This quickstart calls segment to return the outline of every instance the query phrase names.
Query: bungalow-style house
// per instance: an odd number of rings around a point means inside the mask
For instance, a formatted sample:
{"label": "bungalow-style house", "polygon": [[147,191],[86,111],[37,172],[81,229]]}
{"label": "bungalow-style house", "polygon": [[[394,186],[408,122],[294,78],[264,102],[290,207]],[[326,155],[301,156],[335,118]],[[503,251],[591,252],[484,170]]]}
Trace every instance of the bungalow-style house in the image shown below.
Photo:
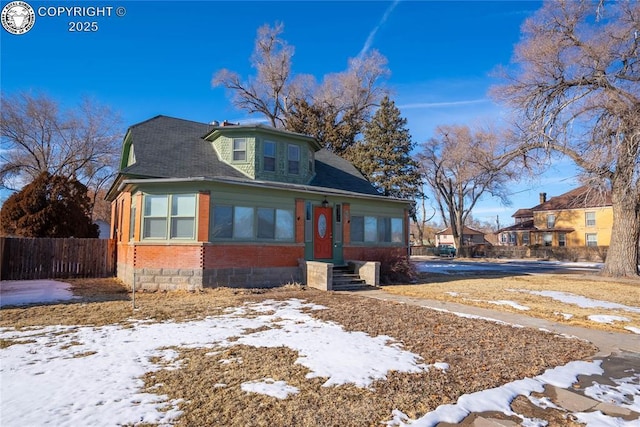
{"label": "bungalow-style house", "polygon": [[601,192],[588,186],[582,186],[561,195],[547,200],[546,193],[540,193],[540,204],[530,209],[520,209],[514,214],[515,224],[498,231],[498,240],[500,245],[519,246],[528,246],[532,245],[566,247],[595,246],[608,246],[610,242],[613,219],[613,213],[610,193]]}
{"label": "bungalow-style house", "polygon": [[[466,226],[464,226],[462,240],[464,244],[470,246],[487,243],[485,239],[485,234],[482,232]],[[436,233],[436,246],[443,245],[451,245],[455,246],[454,238],[452,232],[451,227],[449,227]]]}
{"label": "bungalow-style house", "polygon": [[207,124],[163,116],[158,116],[129,128],[124,138],[119,173],[106,198],[112,202],[111,237],[117,240],[117,277],[136,289],[195,289],[220,286],[241,287],[273,286],[305,280],[307,263],[343,265],[350,261],[371,261],[394,256],[408,256],[408,201],[381,196],[351,163],[325,149],[313,137],[260,125],[244,125],[214,122]]}

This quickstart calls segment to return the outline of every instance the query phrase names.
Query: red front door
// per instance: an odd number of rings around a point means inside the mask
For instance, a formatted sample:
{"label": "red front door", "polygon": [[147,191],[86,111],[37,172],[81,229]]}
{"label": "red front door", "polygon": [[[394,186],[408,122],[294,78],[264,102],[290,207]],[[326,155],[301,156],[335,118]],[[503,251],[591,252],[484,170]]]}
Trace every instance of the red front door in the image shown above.
{"label": "red front door", "polygon": [[314,259],[331,259],[333,255],[332,248],[332,208],[328,207],[314,207]]}

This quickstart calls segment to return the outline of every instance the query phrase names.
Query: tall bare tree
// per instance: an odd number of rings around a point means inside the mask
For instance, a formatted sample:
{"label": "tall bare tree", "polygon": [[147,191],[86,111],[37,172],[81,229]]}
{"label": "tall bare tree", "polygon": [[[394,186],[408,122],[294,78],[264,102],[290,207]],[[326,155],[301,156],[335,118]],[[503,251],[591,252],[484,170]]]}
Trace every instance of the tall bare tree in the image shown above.
{"label": "tall bare tree", "polygon": [[423,175],[428,185],[432,190],[441,213],[444,224],[451,228],[455,243],[458,248],[462,246],[463,228],[467,222],[474,207],[483,194],[488,193],[501,199],[504,204],[509,204],[507,183],[515,177],[515,162],[505,163],[503,158],[504,150],[503,142],[496,131],[472,130],[467,126],[451,125],[437,127],[435,136],[423,144],[419,158],[424,172]]}
{"label": "tall bare tree", "polygon": [[386,58],[374,50],[361,57],[350,59],[346,71],[326,75],[319,84],[313,76],[306,74],[294,74],[292,70],[292,59],[295,49],[280,37],[285,28],[281,22],[272,27],[266,24],[258,29],[251,64],[256,71],[256,75],[243,79],[238,73],[225,69],[215,72],[211,86],[225,88],[231,93],[234,106],[251,114],[262,114],[272,126],[311,135],[317,138],[331,150],[340,154],[355,142],[356,138],[362,131],[374,108],[386,93],[380,82],[388,75]]}
{"label": "tall bare tree", "polygon": [[[115,174],[121,139],[119,117],[108,108],[86,99],[75,109],[61,110],[57,102],[45,95],[35,95],[23,92],[13,94],[2,93],[2,106],[0,117],[0,186],[12,190],[17,190],[47,171],[50,175],[76,179],[86,186],[95,194],[106,187]],[[100,202],[94,197],[93,204]]]}
{"label": "tall bare tree", "polygon": [[268,25],[264,25],[258,29],[253,53],[251,57],[251,65],[256,71],[256,75],[244,81],[238,73],[225,69],[220,70],[213,75],[212,86],[223,86],[232,93],[232,102],[236,108],[252,113],[259,113],[265,116],[273,127],[282,127],[285,113],[288,109],[292,94],[296,92],[291,69],[291,62],[295,49],[279,37],[284,29],[283,23],[277,23],[273,28]]}
{"label": "tall bare tree", "polygon": [[512,68],[502,70],[508,81],[493,92],[516,111],[514,139],[519,140],[521,153],[539,153],[558,152],[570,157],[583,172],[586,179],[608,184],[612,193],[613,211],[613,226],[610,245],[602,274],[612,276],[638,276],[638,245],[640,237],[640,2],[625,0],[613,2],[582,0],[555,0],[545,2],[542,8],[524,24],[522,38],[515,50]]}

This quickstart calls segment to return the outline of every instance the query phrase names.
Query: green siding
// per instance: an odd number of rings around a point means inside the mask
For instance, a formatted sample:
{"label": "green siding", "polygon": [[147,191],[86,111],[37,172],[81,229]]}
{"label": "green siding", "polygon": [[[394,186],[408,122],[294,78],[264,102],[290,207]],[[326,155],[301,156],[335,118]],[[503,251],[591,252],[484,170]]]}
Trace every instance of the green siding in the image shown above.
{"label": "green siding", "polygon": [[[255,131],[250,132],[245,129],[231,129],[220,131],[225,133],[212,141],[213,146],[220,159],[243,173],[249,177],[257,180],[301,184],[306,184],[314,177],[314,171],[310,169],[309,164],[315,149],[304,139],[285,134],[279,135],[265,132]],[[276,164],[275,171],[264,171],[264,141],[270,141],[276,143]],[[288,144],[300,146],[300,162],[298,175],[288,173]],[[233,138],[246,138],[247,144],[247,155],[246,160],[241,162],[233,161]]]}
{"label": "green siding", "polygon": [[[220,159],[226,163],[232,166],[246,175],[251,178],[256,178],[256,137],[245,134],[238,134],[229,137],[225,136],[222,136],[213,141],[213,146]],[[233,161],[233,142],[234,138],[246,138],[246,160],[242,161]]]}

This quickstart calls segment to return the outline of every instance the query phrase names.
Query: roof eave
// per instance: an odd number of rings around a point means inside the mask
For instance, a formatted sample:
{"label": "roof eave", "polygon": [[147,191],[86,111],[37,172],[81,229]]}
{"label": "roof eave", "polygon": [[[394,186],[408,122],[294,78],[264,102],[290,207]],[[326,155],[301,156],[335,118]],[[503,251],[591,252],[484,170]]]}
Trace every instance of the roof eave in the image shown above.
{"label": "roof eave", "polygon": [[261,181],[250,181],[239,179],[224,177],[215,178],[205,177],[188,177],[184,178],[161,178],[125,179],[121,181],[116,192],[120,192],[129,187],[142,184],[160,184],[198,182],[222,183],[227,184],[258,188],[266,188],[288,190],[292,190],[305,193],[325,195],[347,196],[353,198],[381,200],[397,203],[410,204],[414,202],[409,199],[404,199],[378,195],[373,195],[325,187],[319,187],[306,185],[282,183],[277,183]]}

